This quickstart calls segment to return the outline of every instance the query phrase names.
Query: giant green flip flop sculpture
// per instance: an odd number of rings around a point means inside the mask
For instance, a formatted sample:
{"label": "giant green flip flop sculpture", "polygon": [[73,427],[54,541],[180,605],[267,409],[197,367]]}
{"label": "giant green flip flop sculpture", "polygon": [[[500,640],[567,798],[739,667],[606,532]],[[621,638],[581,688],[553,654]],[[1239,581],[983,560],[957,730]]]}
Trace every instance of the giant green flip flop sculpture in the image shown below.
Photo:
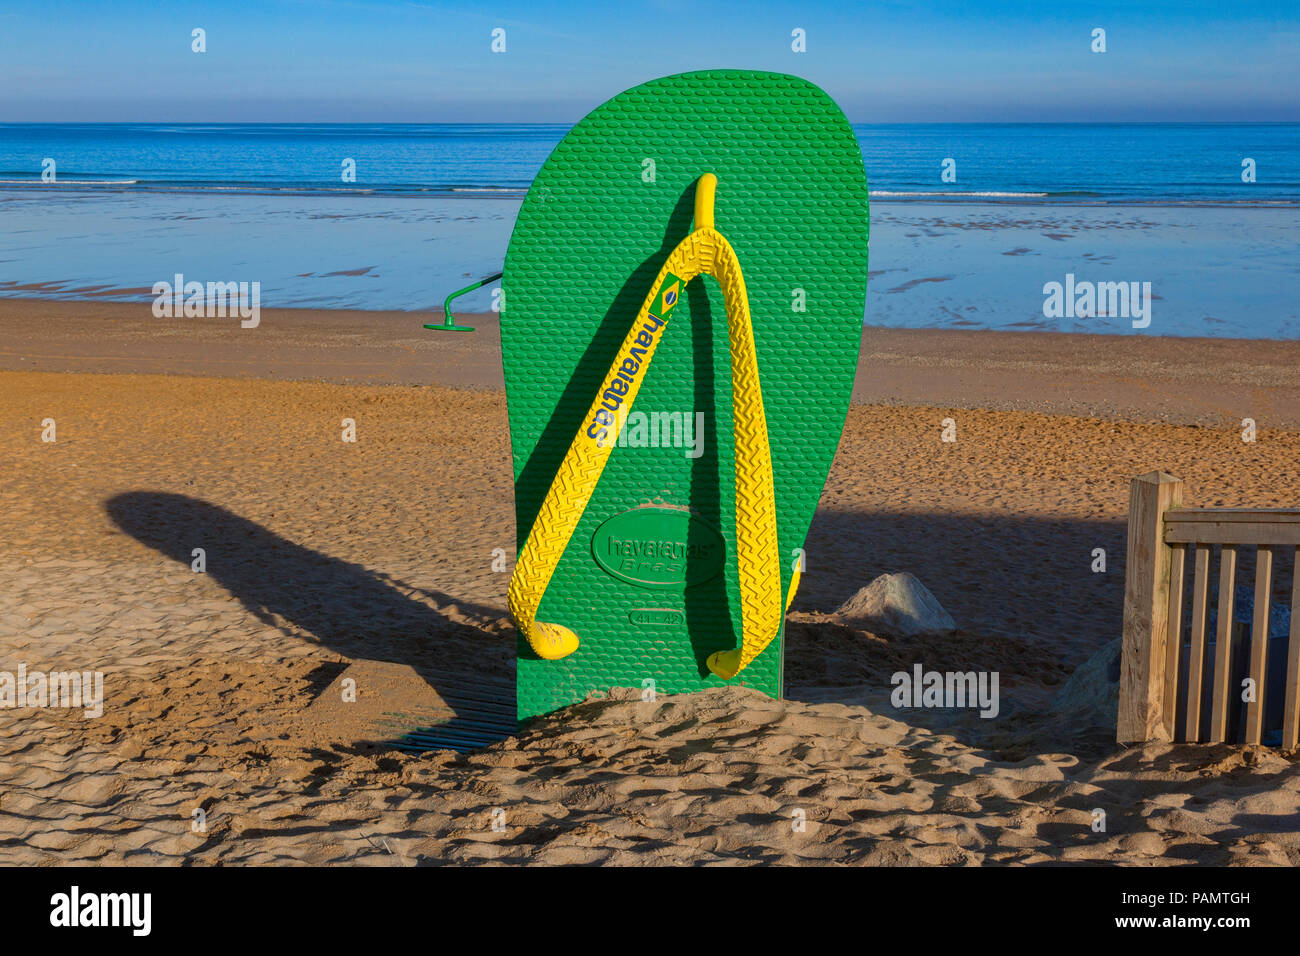
{"label": "giant green flip flop sculpture", "polygon": [[520,718],[539,715],[619,685],[672,694],[733,683],[781,696],[785,609],[797,585],[804,540],[840,438],[858,361],[867,276],[868,197],[861,153],[852,129],[830,97],[806,80],[773,73],[727,70],[669,76],[629,90],[596,109],[566,135],[538,174],[522,205],[505,260],[501,337],[515,475],[518,556],[510,588],[510,610],[519,627],[517,698]]}

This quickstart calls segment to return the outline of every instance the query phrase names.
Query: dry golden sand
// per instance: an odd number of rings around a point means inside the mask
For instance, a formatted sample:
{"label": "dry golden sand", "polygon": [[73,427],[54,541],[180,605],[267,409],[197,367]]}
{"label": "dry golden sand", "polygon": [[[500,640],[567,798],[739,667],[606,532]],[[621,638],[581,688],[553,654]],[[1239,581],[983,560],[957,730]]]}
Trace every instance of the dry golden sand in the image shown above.
{"label": "dry golden sand", "polygon": [[[410,668],[432,688],[509,685],[514,641],[492,552],[514,542],[504,397],[495,390],[154,376],[0,372],[0,668],[105,670],[105,715],[92,721],[64,710],[0,710],[0,863],[124,862],[367,863],[506,861],[651,863],[828,862],[933,864],[1048,861],[1300,863],[1299,771],[1290,756],[1265,748],[1154,745],[1122,751],[1111,742],[1112,727],[1055,713],[1050,703],[1075,666],[1119,633],[1128,479],[1159,467],[1186,479],[1193,504],[1296,505],[1300,434],[1263,426],[1257,444],[1243,444],[1235,427],[1199,427],[942,407],[855,405],[808,541],[809,571],[791,616],[786,702],[735,689],[647,702],[621,693],[569,709],[473,755],[405,753],[363,738],[364,728],[320,718],[313,706],[346,669],[381,661]],[[881,572],[915,572],[957,618],[962,631],[944,640],[885,638],[839,623],[833,609]],[[890,707],[888,675],[915,662],[937,669],[992,668],[1002,675],[1002,712],[997,719]],[[942,418],[956,419],[958,442],[940,442]],[[356,419],[357,443],[340,441],[342,418]],[[1092,550],[1106,548],[1108,572],[1091,573]],[[207,573],[190,571],[192,548],[206,549]],[[39,441],[44,418],[57,420],[57,443]],[[194,809],[206,812],[207,832],[191,832]],[[1094,808],[1106,811],[1106,832],[1092,831]],[[505,810],[503,833],[492,830],[493,808]]]}

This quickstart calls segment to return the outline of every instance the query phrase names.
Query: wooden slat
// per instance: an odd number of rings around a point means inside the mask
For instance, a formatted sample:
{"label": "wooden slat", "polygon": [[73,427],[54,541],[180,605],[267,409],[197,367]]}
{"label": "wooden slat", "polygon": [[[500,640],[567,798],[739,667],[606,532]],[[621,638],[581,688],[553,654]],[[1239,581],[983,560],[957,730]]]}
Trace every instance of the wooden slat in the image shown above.
{"label": "wooden slat", "polygon": [[1208,612],[1208,579],[1211,548],[1207,546],[1197,546],[1195,556],[1192,614],[1190,624],[1189,675],[1185,714],[1186,734],[1185,739],[1190,742],[1198,742],[1200,735],[1200,721],[1204,663],[1206,655],[1206,632]]}
{"label": "wooden slat", "polygon": [[1291,620],[1288,644],[1288,659],[1285,692],[1283,732],[1283,747],[1288,750],[1294,750],[1300,742],[1300,548],[1296,548],[1291,601]]}
{"label": "wooden slat", "polygon": [[1164,542],[1163,514],[1181,503],[1183,483],[1178,479],[1158,471],[1131,480],[1125,573],[1125,589],[1117,740],[1121,743],[1145,742],[1154,739],[1169,740],[1171,735],[1164,725],[1164,700],[1168,596],[1171,550]]}
{"label": "wooden slat", "polygon": [[1249,675],[1254,683],[1254,702],[1247,702],[1244,743],[1260,744],[1262,740],[1262,727],[1265,704],[1264,697],[1266,680],[1269,613],[1272,581],[1273,551],[1267,547],[1259,547],[1257,556],[1253,616],[1249,657]]}
{"label": "wooden slat", "polygon": [[1163,700],[1165,724],[1172,738],[1176,726],[1177,710],[1177,689],[1180,670],[1180,659],[1182,639],[1185,567],[1188,545],[1177,545],[1172,548],[1170,576],[1168,619],[1166,642],[1165,680]]}
{"label": "wooden slat", "polygon": [[1166,522],[1164,539],[1167,544],[1187,543],[1266,545],[1300,546],[1300,523],[1227,521],[1205,519],[1197,521]]}
{"label": "wooden slat", "polygon": [[1232,639],[1235,581],[1238,549],[1235,545],[1227,544],[1221,548],[1218,615],[1214,669],[1211,675],[1212,697],[1211,723],[1209,730],[1209,741],[1213,743],[1225,742],[1227,734],[1228,708],[1237,699],[1230,691],[1230,658]]}
{"label": "wooden slat", "polygon": [[1175,524],[1211,520],[1246,523],[1281,523],[1300,524],[1300,509],[1246,509],[1224,508],[1179,508],[1168,511],[1165,516],[1166,523]]}

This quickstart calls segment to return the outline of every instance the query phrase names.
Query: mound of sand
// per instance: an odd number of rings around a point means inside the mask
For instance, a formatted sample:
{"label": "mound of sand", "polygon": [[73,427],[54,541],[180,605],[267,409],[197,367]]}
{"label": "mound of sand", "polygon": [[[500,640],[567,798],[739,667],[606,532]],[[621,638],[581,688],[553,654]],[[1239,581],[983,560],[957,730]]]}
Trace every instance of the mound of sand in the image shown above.
{"label": "mound of sand", "polygon": [[845,622],[903,636],[940,635],[956,631],[956,622],[924,584],[909,572],[881,575],[843,604],[836,613]]}
{"label": "mound of sand", "polygon": [[1118,719],[1119,685],[1121,666],[1122,638],[1116,638],[1101,649],[1078,668],[1056,697],[1053,709],[1060,717],[1076,725],[1103,730],[1113,730]]}
{"label": "mound of sand", "polygon": [[[0,863],[55,861],[423,864],[510,862],[653,864],[777,863],[954,864],[1106,861],[1133,863],[1300,863],[1300,838],[1295,823],[1300,767],[1268,748],[1150,746],[1125,752],[1094,738],[1095,757],[1033,745],[1050,734],[1028,720],[999,747],[856,704],[780,702],[737,687],[643,702],[639,689],[620,691],[540,720],[513,738],[471,754],[405,754],[366,743],[323,745],[298,737],[294,725],[327,684],[306,661],[275,668],[201,662],[130,681],[120,688],[133,702],[94,722],[55,712],[28,722],[2,746],[7,762],[21,752],[25,768],[6,787]],[[205,830],[195,832],[195,809],[203,809]]]}

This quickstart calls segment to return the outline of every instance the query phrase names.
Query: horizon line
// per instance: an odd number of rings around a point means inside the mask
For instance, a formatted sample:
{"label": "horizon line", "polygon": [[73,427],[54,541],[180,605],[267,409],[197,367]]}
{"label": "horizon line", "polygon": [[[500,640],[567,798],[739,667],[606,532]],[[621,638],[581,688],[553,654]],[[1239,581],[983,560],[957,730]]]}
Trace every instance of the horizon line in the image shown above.
{"label": "horizon line", "polygon": [[[157,125],[184,126],[413,126],[572,126],[582,121],[472,121],[413,120],[393,121],[371,120],[311,120],[283,121],[175,120],[153,119],[123,120],[0,120],[0,126]],[[1170,120],[973,120],[951,121],[926,120],[908,121],[882,121],[848,120],[852,126],[950,126],[975,125],[1028,126],[1140,126],[1163,125],[1300,125],[1300,119],[1262,120]]]}

